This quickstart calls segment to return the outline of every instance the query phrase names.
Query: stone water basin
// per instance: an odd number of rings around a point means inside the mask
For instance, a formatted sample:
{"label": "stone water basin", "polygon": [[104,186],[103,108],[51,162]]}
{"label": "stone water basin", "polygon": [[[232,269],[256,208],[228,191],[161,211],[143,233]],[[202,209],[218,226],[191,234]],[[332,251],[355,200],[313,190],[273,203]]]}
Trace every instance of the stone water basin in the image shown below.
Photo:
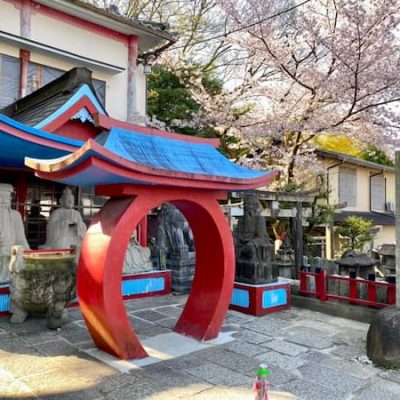
{"label": "stone water basin", "polygon": [[71,300],[75,298],[76,286],[76,256],[70,250],[56,251],[58,250],[34,251],[24,252],[20,246],[13,247],[10,265],[11,278],[10,285],[10,311],[12,315],[10,323],[23,323],[28,315],[37,315],[47,316],[48,326],[51,329],[58,329],[61,325],[61,318],[64,308]]}

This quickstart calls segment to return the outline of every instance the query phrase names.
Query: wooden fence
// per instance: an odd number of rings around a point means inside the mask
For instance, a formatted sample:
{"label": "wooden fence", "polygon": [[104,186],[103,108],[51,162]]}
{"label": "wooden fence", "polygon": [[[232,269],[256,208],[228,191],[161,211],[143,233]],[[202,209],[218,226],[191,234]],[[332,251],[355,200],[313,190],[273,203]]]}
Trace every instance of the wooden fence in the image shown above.
{"label": "wooden fence", "polygon": [[300,271],[300,295],[317,298],[323,301],[341,301],[359,305],[380,308],[395,304],[396,300],[396,287],[395,283],[375,281],[375,275],[370,276],[368,280],[353,276],[347,277],[336,275],[327,275],[326,271],[322,269],[315,272]]}

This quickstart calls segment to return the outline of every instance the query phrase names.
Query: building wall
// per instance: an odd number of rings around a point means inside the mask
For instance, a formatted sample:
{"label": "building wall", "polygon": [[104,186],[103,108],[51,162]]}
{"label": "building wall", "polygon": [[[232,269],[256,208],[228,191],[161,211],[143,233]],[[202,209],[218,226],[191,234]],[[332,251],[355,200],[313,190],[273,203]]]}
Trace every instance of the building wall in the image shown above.
{"label": "building wall", "polygon": [[[111,117],[125,121],[127,121],[128,72],[128,40],[127,36],[90,24],[82,23],[77,19],[69,16],[65,17],[60,13],[36,4],[32,9],[30,30],[31,40],[98,61],[123,68],[124,72],[116,73],[109,73],[94,67],[90,68],[93,72],[93,77],[106,82],[106,108]],[[0,0],[0,30],[20,36],[21,31],[19,1]],[[31,61],[37,63],[67,71],[72,68],[81,65],[66,58],[35,52],[31,52]],[[144,114],[146,107],[146,79],[139,66],[136,75],[136,109],[139,114]],[[19,57],[19,47],[0,42],[0,53],[12,56]]]}
{"label": "building wall", "polygon": [[[329,204],[334,205],[340,203],[339,192],[339,175],[340,167],[354,168],[357,172],[357,202],[355,207],[347,207],[340,210],[346,211],[357,211],[370,212],[370,176],[378,173],[379,171],[348,163],[342,163],[338,164],[337,160],[325,160],[325,161],[327,167],[334,166],[328,170],[329,196]],[[381,226],[379,231],[374,239],[373,244],[375,248],[385,243],[390,244],[395,243],[395,226]],[[338,255],[339,247],[339,238],[336,232],[332,232],[327,228],[326,232],[327,252],[327,256],[330,258]],[[383,172],[386,180],[385,190],[386,188],[386,197],[385,201],[395,203],[395,172]]]}
{"label": "building wall", "polygon": [[365,168],[356,167],[357,175],[357,205],[354,207],[347,207],[346,210],[351,211],[370,211],[370,170]]}
{"label": "building wall", "polygon": [[43,15],[40,13],[36,12],[32,14],[31,27],[31,39],[38,42],[85,57],[100,61],[127,69],[128,57],[127,44],[126,40],[118,40],[107,37],[98,33],[92,32],[83,26],[77,26],[54,18],[50,15]]}
{"label": "building wall", "polygon": [[385,173],[384,175],[386,179],[386,201],[395,204],[395,173]]}
{"label": "building wall", "polygon": [[0,5],[1,9],[0,16],[0,30],[16,35],[20,35],[20,13],[18,9],[12,2],[8,2],[3,0],[0,0]]}
{"label": "building wall", "polygon": [[374,245],[375,248],[383,244],[394,244],[395,242],[395,226],[382,226],[380,230],[376,236],[373,241]]}
{"label": "building wall", "polygon": [[10,45],[0,42],[0,54],[4,54],[10,56],[18,58],[19,56],[19,48],[18,48],[14,46]]}
{"label": "building wall", "polygon": [[[329,199],[329,203],[330,205],[334,205],[339,203],[339,166],[335,166],[335,167],[329,169],[328,176],[328,181]],[[329,168],[329,163],[328,166]]]}
{"label": "building wall", "polygon": [[[116,75],[108,74],[102,71],[93,71],[93,78],[101,80],[106,82],[106,99],[105,106],[111,117],[125,121],[127,116],[127,88],[126,84],[127,80],[127,71]],[[67,71],[77,66],[77,65],[71,62],[32,52],[31,55],[31,61],[40,64]]]}

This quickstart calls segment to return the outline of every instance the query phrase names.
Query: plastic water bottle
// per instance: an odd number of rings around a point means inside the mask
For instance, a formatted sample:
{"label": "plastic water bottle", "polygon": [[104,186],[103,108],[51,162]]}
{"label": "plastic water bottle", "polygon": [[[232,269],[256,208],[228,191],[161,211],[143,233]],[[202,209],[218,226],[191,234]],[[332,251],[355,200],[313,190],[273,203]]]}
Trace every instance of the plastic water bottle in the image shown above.
{"label": "plastic water bottle", "polygon": [[268,400],[268,389],[269,383],[267,380],[267,376],[269,375],[269,371],[266,364],[260,364],[257,370],[257,376],[254,385],[254,389],[256,393],[256,395],[255,400]]}

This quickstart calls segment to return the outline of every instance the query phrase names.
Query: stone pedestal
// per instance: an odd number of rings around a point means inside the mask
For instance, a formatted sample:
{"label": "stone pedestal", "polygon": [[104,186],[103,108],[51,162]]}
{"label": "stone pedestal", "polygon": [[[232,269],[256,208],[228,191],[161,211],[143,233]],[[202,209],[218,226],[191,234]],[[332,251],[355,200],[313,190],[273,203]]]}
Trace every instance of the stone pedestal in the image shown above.
{"label": "stone pedestal", "polygon": [[254,285],[235,282],[230,305],[229,308],[243,313],[257,316],[261,316],[280,311],[290,308],[290,284],[285,282],[280,282],[258,285]]}
{"label": "stone pedestal", "polygon": [[183,254],[176,254],[172,256],[167,259],[167,268],[171,270],[171,291],[178,293],[188,293],[191,289],[194,276],[195,266],[195,252],[188,252]]}
{"label": "stone pedestal", "polygon": [[236,266],[235,281],[240,282],[252,284],[259,284],[276,282],[278,274],[277,265],[273,262],[259,262],[240,260],[240,259],[236,261]]}

